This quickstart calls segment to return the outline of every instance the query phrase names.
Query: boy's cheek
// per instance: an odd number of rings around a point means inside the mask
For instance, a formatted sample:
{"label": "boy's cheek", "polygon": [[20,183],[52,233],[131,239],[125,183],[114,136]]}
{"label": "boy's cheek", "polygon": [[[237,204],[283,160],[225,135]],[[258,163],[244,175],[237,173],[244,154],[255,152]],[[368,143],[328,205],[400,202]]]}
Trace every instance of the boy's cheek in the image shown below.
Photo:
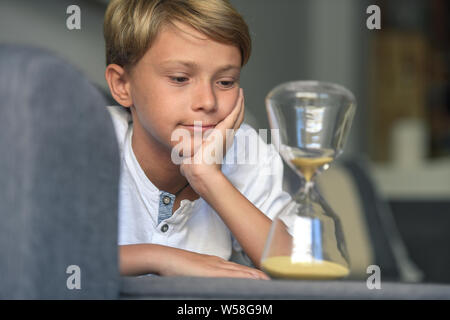
{"label": "boy's cheek", "polygon": [[232,112],[238,101],[239,97],[238,90],[235,94],[233,91],[233,94],[219,102],[218,113],[219,111],[221,118],[222,116],[222,120]]}
{"label": "boy's cheek", "polygon": [[234,102],[230,103],[223,107],[223,113],[221,115],[221,121],[225,119],[234,109],[236,105],[236,101],[232,101]]}

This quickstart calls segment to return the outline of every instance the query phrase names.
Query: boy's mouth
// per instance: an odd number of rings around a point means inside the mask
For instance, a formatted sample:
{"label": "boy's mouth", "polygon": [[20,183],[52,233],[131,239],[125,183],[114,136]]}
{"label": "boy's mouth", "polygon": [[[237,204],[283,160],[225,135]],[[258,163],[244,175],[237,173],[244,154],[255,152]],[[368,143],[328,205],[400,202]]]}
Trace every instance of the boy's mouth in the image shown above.
{"label": "boy's mouth", "polygon": [[208,130],[213,129],[215,128],[216,124],[202,124],[204,123],[197,124],[196,122],[196,125],[192,124],[181,124],[181,127],[191,131],[199,131],[204,132]]}

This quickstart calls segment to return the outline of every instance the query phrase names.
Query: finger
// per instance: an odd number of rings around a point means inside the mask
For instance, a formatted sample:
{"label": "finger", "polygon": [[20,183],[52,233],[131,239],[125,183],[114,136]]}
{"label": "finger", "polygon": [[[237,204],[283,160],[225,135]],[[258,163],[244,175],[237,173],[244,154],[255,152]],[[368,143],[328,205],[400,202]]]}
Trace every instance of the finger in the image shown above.
{"label": "finger", "polygon": [[238,129],[243,119],[245,111],[245,98],[243,94],[243,90],[241,87],[242,98],[240,102],[239,108],[239,112],[232,127],[234,130]]}
{"label": "finger", "polygon": [[260,275],[262,280],[271,280],[271,278],[265,273],[261,271],[260,270]]}
{"label": "finger", "polygon": [[228,262],[224,264],[224,268],[230,269],[233,270],[241,270],[245,272],[247,272],[251,274],[259,279],[270,280],[270,278],[263,272],[255,268],[253,268],[235,263],[229,261],[225,261]]}
{"label": "finger", "polygon": [[259,279],[259,277],[255,274],[243,270],[239,270],[221,269],[223,270],[218,270],[218,276],[222,277],[239,278],[255,279]]}
{"label": "finger", "polygon": [[235,110],[238,108],[239,112],[234,122],[231,126],[227,126],[225,130],[225,135],[227,143],[228,144],[224,144],[224,153],[227,153],[226,152],[233,142],[233,138],[236,133],[236,132],[240,127],[244,119],[245,109],[245,102],[244,104],[245,99],[243,95],[243,90],[241,87],[240,92],[240,98],[238,102],[239,104],[236,105]]}
{"label": "finger", "polygon": [[250,271],[242,271],[248,273],[249,273],[253,279],[262,280],[270,280],[270,279],[267,275],[260,271],[255,269],[256,270]]}
{"label": "finger", "polygon": [[242,105],[240,111],[240,112],[236,121],[233,127],[235,131],[236,130],[239,129],[244,119],[245,113],[245,97],[243,97],[242,101]]}
{"label": "finger", "polygon": [[225,131],[226,129],[230,129],[233,128],[239,115],[242,108],[243,96],[243,90],[241,87],[239,90],[239,96],[236,104],[234,108],[230,114],[216,126],[216,130],[217,129]]}
{"label": "finger", "polygon": [[211,268],[205,273],[203,273],[203,276],[210,277],[228,277],[245,278],[249,278],[254,279],[253,275],[247,272],[241,270],[235,269],[225,268],[216,266],[216,267]]}
{"label": "finger", "polygon": [[241,95],[241,99],[239,103],[240,103],[239,108],[239,113],[233,125],[234,130],[238,129],[243,120],[244,115],[245,111],[245,99],[243,90],[241,87],[240,91]]}

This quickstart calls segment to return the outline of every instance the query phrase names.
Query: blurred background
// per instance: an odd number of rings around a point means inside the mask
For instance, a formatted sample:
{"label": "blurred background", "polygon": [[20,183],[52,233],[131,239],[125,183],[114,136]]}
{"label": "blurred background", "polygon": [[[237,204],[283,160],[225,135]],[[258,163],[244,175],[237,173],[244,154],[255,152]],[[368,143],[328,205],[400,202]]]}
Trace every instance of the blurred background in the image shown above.
{"label": "blurred background", "polygon": [[[264,99],[268,92],[279,83],[294,80],[318,80],[339,83],[355,93],[358,105],[357,112],[343,158],[362,157],[367,160],[375,186],[390,207],[395,221],[412,260],[425,274],[424,282],[450,282],[450,139],[449,32],[450,2],[445,0],[399,0],[391,1],[341,0],[232,0],[233,5],[242,13],[250,27],[253,43],[252,57],[242,73],[242,85],[246,93],[246,121],[256,128],[268,128]],[[108,1],[82,0],[73,1],[57,0],[26,1],[22,0],[0,0],[0,43],[18,43],[34,45],[53,51],[77,67],[108,96],[108,89],[104,79],[105,59],[102,29],[103,17]],[[81,9],[81,30],[68,30],[66,26],[67,6],[77,4]],[[369,30],[365,24],[369,16],[365,9],[373,3],[381,8],[381,30]]]}

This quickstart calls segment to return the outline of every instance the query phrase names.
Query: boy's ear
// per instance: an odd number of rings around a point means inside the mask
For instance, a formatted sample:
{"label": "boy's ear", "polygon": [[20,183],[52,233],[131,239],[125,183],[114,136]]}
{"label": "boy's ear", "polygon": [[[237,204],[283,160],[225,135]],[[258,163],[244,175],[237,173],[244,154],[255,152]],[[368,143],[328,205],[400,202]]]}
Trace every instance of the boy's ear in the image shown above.
{"label": "boy's ear", "polygon": [[130,85],[125,69],[120,66],[116,64],[111,64],[106,67],[105,76],[106,80],[109,86],[112,97],[121,105],[124,107],[130,107],[133,103],[130,90]]}

